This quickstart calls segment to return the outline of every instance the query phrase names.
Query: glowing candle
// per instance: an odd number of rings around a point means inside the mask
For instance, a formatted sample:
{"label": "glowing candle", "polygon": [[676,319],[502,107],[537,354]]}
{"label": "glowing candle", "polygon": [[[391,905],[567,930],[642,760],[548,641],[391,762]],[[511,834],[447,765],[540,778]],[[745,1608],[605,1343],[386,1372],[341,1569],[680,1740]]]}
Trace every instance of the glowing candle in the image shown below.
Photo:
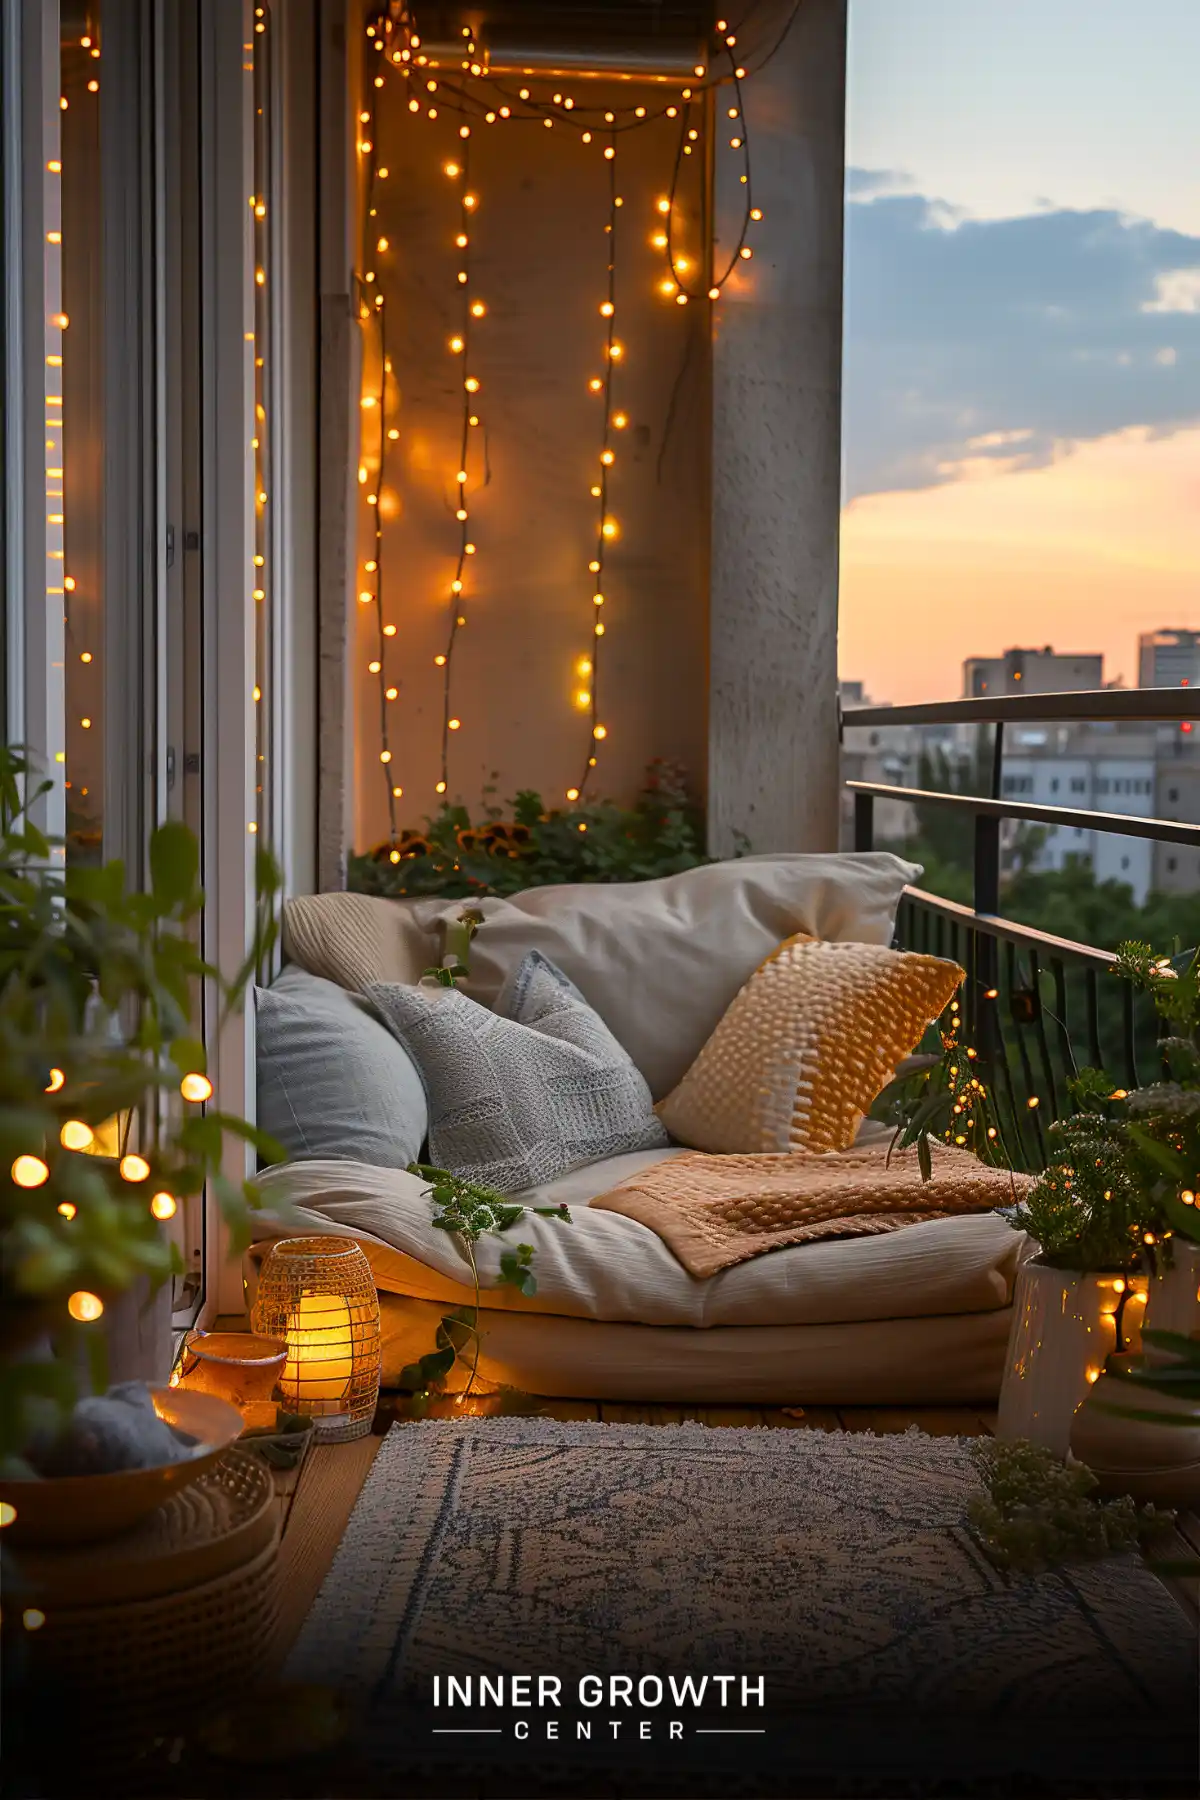
{"label": "glowing candle", "polygon": [[296,1310],[289,1315],[286,1331],[287,1357],[280,1383],[285,1400],[301,1413],[310,1401],[338,1401],[344,1397],[353,1373],[353,1342],[351,1312],[346,1300],[334,1294],[302,1294]]}

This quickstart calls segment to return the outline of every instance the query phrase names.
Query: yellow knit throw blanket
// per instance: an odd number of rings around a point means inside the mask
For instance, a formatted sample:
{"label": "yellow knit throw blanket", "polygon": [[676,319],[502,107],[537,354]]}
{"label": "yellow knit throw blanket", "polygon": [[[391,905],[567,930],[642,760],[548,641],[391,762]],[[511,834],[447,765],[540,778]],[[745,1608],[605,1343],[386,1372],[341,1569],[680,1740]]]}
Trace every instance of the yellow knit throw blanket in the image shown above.
{"label": "yellow knit throw blanket", "polygon": [[991,1210],[1017,1201],[1033,1178],[986,1166],[967,1150],[932,1144],[932,1180],[922,1183],[915,1150],[888,1152],[886,1146],[854,1149],[834,1154],[790,1153],[723,1155],[691,1153],[652,1166],[591,1201],[590,1206],[626,1215],[654,1230],[693,1277],[702,1279],[763,1252],[816,1239],[874,1234],[953,1215]]}

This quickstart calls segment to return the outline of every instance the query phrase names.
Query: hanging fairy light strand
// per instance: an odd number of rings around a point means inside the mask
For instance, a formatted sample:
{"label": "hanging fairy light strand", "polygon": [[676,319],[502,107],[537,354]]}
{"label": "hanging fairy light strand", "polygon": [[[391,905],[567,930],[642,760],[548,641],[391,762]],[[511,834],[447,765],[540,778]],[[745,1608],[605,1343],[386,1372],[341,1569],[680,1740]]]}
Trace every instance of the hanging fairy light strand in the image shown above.
{"label": "hanging fairy light strand", "polygon": [[252,694],[255,710],[255,786],[254,815],[248,822],[249,834],[269,834],[272,823],[267,802],[266,753],[270,738],[268,706],[273,702],[269,690],[264,692],[270,665],[270,609],[266,600],[273,576],[269,562],[272,535],[271,500],[265,480],[269,466],[267,400],[268,384],[266,362],[270,339],[269,260],[270,246],[266,197],[271,191],[271,135],[266,108],[270,91],[269,69],[270,53],[266,38],[267,9],[256,6],[252,58],[255,190],[249,197],[253,220],[255,282],[252,342],[254,369],[254,412],[253,435],[255,544],[252,556],[251,606],[254,618],[255,667]]}
{"label": "hanging fairy light strand", "polygon": [[364,391],[361,401],[364,442],[371,413],[377,421],[374,475],[360,459],[358,478],[367,505],[371,553],[364,563],[364,584],[359,592],[360,605],[371,607],[375,628],[375,642],[367,671],[375,678],[378,697],[380,741],[379,759],[384,777],[392,860],[397,860],[397,802],[404,794],[394,770],[389,708],[399,696],[388,671],[388,651],[397,628],[385,618],[384,535],[381,502],[386,486],[388,447],[398,439],[398,430],[387,426],[388,377],[391,373],[385,300],[375,264],[389,250],[389,239],[379,225],[379,200],[390,171],[381,163],[378,145],[379,98],[385,82],[381,71],[370,78],[368,104],[359,115],[358,154],[367,159],[366,210],[363,239],[364,271],[358,279],[360,321],[374,331],[379,376],[374,391]]}
{"label": "hanging fairy light strand", "polygon": [[[360,118],[359,154],[366,158],[367,218],[360,318],[375,319],[380,373],[375,391],[362,393],[363,411],[378,410],[378,472],[358,469],[371,519],[372,550],[360,599],[373,606],[377,642],[368,669],[379,681],[381,760],[386,775],[392,861],[399,860],[396,802],[403,794],[392,767],[389,703],[398,696],[387,673],[387,651],[397,626],[385,623],[383,495],[389,446],[400,434],[386,425],[389,374],[384,294],[379,289],[374,262],[388,245],[377,224],[379,185],[389,173],[378,161],[379,101],[389,73],[400,77],[409,112],[435,122],[442,112],[460,120],[455,156],[443,166],[461,186],[455,276],[462,298],[462,323],[450,341],[451,353],[462,359],[462,416],[454,481],[458,547],[450,593],[449,625],[443,648],[433,659],[443,678],[439,796],[448,792],[450,747],[463,722],[454,712],[454,657],[466,619],[467,559],[475,554],[468,499],[480,385],[473,358],[473,328],[486,309],[471,288],[470,243],[478,197],[470,187],[469,158],[473,129],[508,123],[568,131],[586,146],[596,143],[608,164],[608,279],[601,311],[607,322],[603,377],[592,377],[590,385],[603,404],[599,471],[589,490],[599,503],[595,555],[590,559],[592,642],[574,664],[575,704],[589,719],[588,753],[579,786],[567,790],[568,800],[579,800],[597,766],[599,747],[609,735],[600,714],[600,676],[606,554],[619,528],[609,509],[609,477],[615,462],[613,435],[626,421],[613,407],[614,371],[624,349],[615,335],[617,194],[615,161],[619,136],[664,121],[677,122],[678,132],[669,193],[657,202],[660,216],[652,242],[665,253],[660,291],[682,307],[692,300],[716,301],[735,270],[752,255],[749,230],[762,216],[751,193],[749,143],[741,83],[749,72],[736,56],[737,32],[718,19],[716,42],[689,82],[657,104],[598,105],[556,88],[547,95],[493,76],[469,26],[464,28],[461,54],[453,71],[423,50],[407,4],[392,0],[367,23],[367,37],[378,61],[367,63],[369,99]],[[707,249],[694,262],[678,250],[676,209],[687,158],[705,149],[704,97],[710,89],[731,89],[729,148],[740,154],[744,207],[738,237],[722,271],[715,272]],[[796,4],[777,40],[753,71],[765,66],[782,44],[799,9]]]}
{"label": "hanging fairy light strand", "polygon": [[471,286],[471,244],[479,197],[470,186],[470,127],[464,124],[459,130],[460,150],[444,164],[444,173],[459,186],[459,227],[455,236],[456,262],[455,281],[461,296],[461,321],[448,346],[452,355],[461,361],[461,423],[455,479],[455,516],[458,526],[458,546],[449,602],[449,626],[444,650],[434,658],[442,672],[443,698],[440,775],[434,790],[442,796],[448,789],[451,734],[461,729],[461,721],[453,712],[453,662],[460,631],[467,624],[465,589],[468,560],[477,553],[469,522],[468,485],[472,460],[472,434],[480,429],[477,397],[481,387],[473,361],[474,327],[486,314],[486,305]]}
{"label": "hanging fairy light strand", "polygon": [[592,578],[592,642],[589,655],[581,659],[576,671],[589,685],[577,690],[589,716],[588,752],[579,785],[566,791],[568,800],[579,801],[597,764],[599,746],[607,738],[607,727],[602,723],[599,711],[601,648],[606,629],[602,610],[605,604],[604,579],[607,546],[618,534],[617,522],[609,510],[609,475],[616,458],[611,442],[615,421],[613,406],[614,373],[625,348],[616,335],[616,249],[618,216],[622,201],[617,192],[615,140],[604,148],[608,164],[607,272],[606,293],[598,311],[606,323],[603,375],[590,378],[589,388],[599,395],[603,407],[598,475],[589,490],[598,505],[595,555],[587,567]]}

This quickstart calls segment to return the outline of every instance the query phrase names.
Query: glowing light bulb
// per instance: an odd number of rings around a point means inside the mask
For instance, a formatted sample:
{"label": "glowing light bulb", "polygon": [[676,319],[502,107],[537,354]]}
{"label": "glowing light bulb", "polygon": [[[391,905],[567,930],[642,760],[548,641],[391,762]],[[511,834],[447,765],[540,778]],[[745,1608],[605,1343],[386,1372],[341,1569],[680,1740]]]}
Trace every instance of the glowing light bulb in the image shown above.
{"label": "glowing light bulb", "polygon": [[471,376],[466,379],[464,383],[464,387],[467,392],[472,393],[478,392],[481,385],[478,378]]}
{"label": "glowing light bulb", "polygon": [[49,1080],[44,1091],[50,1093],[59,1091],[65,1083],[65,1074],[60,1068],[51,1068],[49,1072]]}
{"label": "glowing light bulb", "polygon": [[456,718],[452,718],[447,721],[448,729],[454,731],[460,729],[461,725],[461,721]]}
{"label": "glowing light bulb", "polygon": [[178,1209],[176,1199],[169,1193],[163,1191],[154,1195],[150,1202],[150,1209],[153,1216],[160,1221],[164,1221],[174,1217]]}
{"label": "glowing light bulb", "polygon": [[739,253],[742,259],[748,260],[752,257],[753,253],[752,249],[748,246],[742,246]]}
{"label": "glowing light bulb", "polygon": [[80,1322],[93,1322],[101,1316],[104,1310],[103,1302],[97,1295],[85,1290],[77,1290],[70,1295],[67,1304],[68,1311],[71,1317]]}
{"label": "glowing light bulb", "polygon": [[607,730],[605,726],[600,723],[593,727],[592,735],[594,739],[598,741],[604,739],[607,735]]}
{"label": "glowing light bulb", "polygon": [[180,1084],[180,1092],[185,1101],[196,1103],[206,1102],[212,1097],[213,1087],[209,1078],[203,1072],[193,1072],[185,1075]]}
{"label": "glowing light bulb", "polygon": [[708,298],[713,301],[717,300],[720,296],[720,288],[715,286],[708,290]]}
{"label": "glowing light bulb", "polygon": [[471,304],[470,309],[471,314],[476,318],[482,318],[486,313],[486,306],[482,301],[476,300]]}
{"label": "glowing light bulb", "polygon": [[656,207],[659,213],[665,215],[669,213],[671,209],[671,202],[669,198],[661,197],[656,202]]}
{"label": "glowing light bulb", "polygon": [[445,654],[436,654],[433,660],[436,666],[440,667],[445,665],[447,660]]}
{"label": "glowing light bulb", "polygon": [[602,526],[602,533],[605,538],[612,539],[618,535],[618,527],[614,519],[605,519]]}
{"label": "glowing light bulb", "polygon": [[381,663],[377,660],[373,660],[368,663],[368,673],[377,674],[381,671]]}
{"label": "glowing light bulb", "polygon": [[601,316],[608,317],[613,317],[615,310],[615,305],[610,301],[606,301],[601,304],[599,309]]}
{"label": "glowing light bulb", "polygon": [[443,795],[446,791],[446,784],[444,781],[440,781],[435,784],[435,792]]}
{"label": "glowing light bulb", "polygon": [[594,377],[589,380],[588,385],[590,391],[595,392],[601,391],[603,387],[603,381],[599,378]]}
{"label": "glowing light bulb", "polygon": [[11,1167],[11,1178],[17,1186],[24,1188],[33,1188],[43,1184],[49,1179],[49,1168],[41,1158],[29,1154],[17,1156]]}
{"label": "glowing light bulb", "polygon": [[615,460],[614,454],[611,450],[607,450],[602,451],[600,459],[602,463],[607,466],[611,466]]}
{"label": "glowing light bulb", "polygon": [[65,1201],[59,1204],[56,1211],[68,1222],[74,1219],[77,1214],[77,1208],[73,1202]]}
{"label": "glowing light bulb", "polygon": [[138,1183],[148,1178],[150,1174],[150,1165],[142,1156],[131,1153],[123,1157],[119,1165],[119,1169],[122,1179],[131,1183]]}
{"label": "glowing light bulb", "polygon": [[448,178],[456,178],[460,173],[460,167],[456,162],[450,161],[444,165],[444,172]]}
{"label": "glowing light bulb", "polygon": [[68,1120],[63,1125],[60,1131],[60,1141],[64,1148],[79,1152],[86,1151],[94,1142],[94,1132],[84,1121]]}

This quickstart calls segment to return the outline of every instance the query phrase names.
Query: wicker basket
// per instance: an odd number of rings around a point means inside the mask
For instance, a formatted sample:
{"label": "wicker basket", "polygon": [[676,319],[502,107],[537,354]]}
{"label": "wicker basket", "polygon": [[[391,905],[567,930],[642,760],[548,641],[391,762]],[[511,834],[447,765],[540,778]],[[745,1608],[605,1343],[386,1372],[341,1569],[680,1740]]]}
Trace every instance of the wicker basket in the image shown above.
{"label": "wicker basket", "polygon": [[311,1417],[321,1442],[344,1442],[365,1435],[371,1428],[379,1393],[381,1340],[378,1296],[366,1254],[353,1239],[332,1236],[288,1239],[276,1243],[261,1269],[253,1306],[251,1327],[256,1335],[285,1340],[289,1356],[278,1385],[284,1406]]}
{"label": "wicker basket", "polygon": [[[96,1550],[20,1560],[17,1571],[23,1606],[38,1605],[46,1617],[38,1631],[23,1633],[21,1683],[38,1711],[52,1703],[55,1715],[70,1722],[70,1748],[86,1745],[87,1757],[105,1765],[145,1754],[158,1737],[187,1733],[208,1712],[235,1699],[271,1672],[278,1608],[276,1573],[278,1547],[273,1485],[262,1465],[235,1450],[217,1472],[220,1490],[207,1534],[191,1512],[192,1541],[136,1532],[101,1547],[106,1563],[126,1562],[127,1587],[141,1598],[113,1600],[114,1570],[88,1569]],[[160,1512],[186,1508],[181,1495]],[[105,1597],[88,1604],[89,1592]]]}

